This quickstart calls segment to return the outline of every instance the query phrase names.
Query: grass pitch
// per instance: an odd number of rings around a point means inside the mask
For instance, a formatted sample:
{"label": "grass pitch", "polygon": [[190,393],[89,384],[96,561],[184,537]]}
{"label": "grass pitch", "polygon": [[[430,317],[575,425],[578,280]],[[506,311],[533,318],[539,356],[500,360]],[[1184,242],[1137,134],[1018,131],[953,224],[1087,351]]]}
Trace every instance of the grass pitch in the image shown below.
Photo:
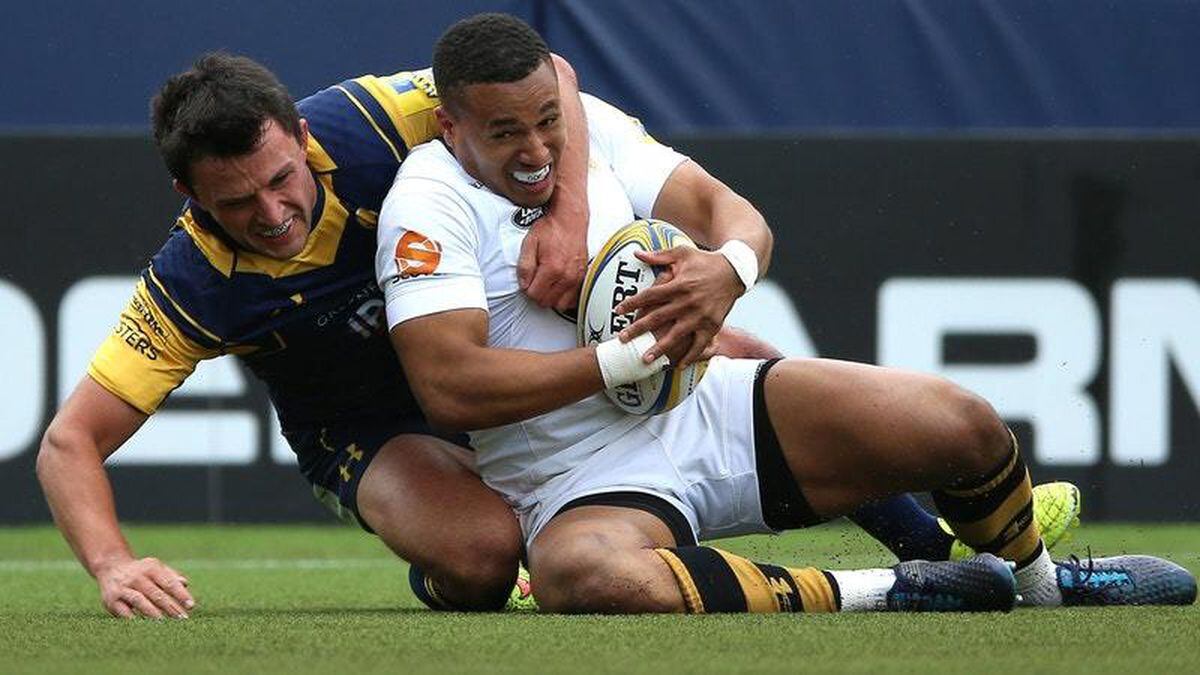
{"label": "grass pitch", "polygon": [[[198,604],[188,621],[120,621],[108,617],[100,607],[97,590],[51,527],[0,529],[0,672],[396,672],[411,673],[676,672],[1139,672],[1200,672],[1200,607],[1027,610],[1007,614],[630,617],[444,614],[424,610],[408,590],[405,567],[375,540],[354,529],[335,527],[157,526],[128,528],[135,550],[160,557],[189,576]],[[779,537],[749,537],[723,542],[725,547],[758,559],[841,568],[892,564],[886,552],[855,529],[834,525]],[[1200,525],[1089,525],[1056,552],[1091,550],[1099,556],[1134,551],[1164,555],[1200,573]]]}

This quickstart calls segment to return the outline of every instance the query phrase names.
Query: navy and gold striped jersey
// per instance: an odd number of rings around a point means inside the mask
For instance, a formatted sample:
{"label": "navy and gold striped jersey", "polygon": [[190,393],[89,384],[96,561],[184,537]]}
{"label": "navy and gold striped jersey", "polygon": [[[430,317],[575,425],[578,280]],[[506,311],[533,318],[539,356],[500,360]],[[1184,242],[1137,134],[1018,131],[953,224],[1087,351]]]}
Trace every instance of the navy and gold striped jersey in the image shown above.
{"label": "navy and gold striped jersey", "polygon": [[97,351],[87,371],[102,386],[148,415],[188,377],[200,360],[234,353],[267,385],[284,430],[319,427],[357,416],[419,414],[386,334],[382,297],[374,281],[375,226],[379,209],[407,149],[437,135],[436,96],[428,70],[385,77],[365,76],[348,80],[296,103],[309,128],[308,164],[318,187],[310,234],[302,253],[288,260],[275,260],[234,247],[210,215],[189,201],[161,249],[152,257],[115,329]]}

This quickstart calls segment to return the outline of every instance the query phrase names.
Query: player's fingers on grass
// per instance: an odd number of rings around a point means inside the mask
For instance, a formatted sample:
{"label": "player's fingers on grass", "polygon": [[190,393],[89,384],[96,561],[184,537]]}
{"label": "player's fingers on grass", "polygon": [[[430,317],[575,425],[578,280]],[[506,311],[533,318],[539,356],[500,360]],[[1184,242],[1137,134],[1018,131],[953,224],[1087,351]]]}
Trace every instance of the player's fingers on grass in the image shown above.
{"label": "player's fingers on grass", "polygon": [[181,604],[170,593],[164,589],[160,589],[149,596],[152,601],[164,614],[173,618],[184,619],[188,618],[188,614]]}
{"label": "player's fingers on grass", "polygon": [[155,582],[159,587],[163,589],[184,609],[191,609],[195,604],[194,599],[187,588],[186,578],[176,572],[168,567],[166,573],[155,578]]}
{"label": "player's fingers on grass", "polygon": [[163,614],[176,618],[183,618],[187,616],[183,608],[162,585],[155,576],[136,583],[134,588],[156,608]]}
{"label": "player's fingers on grass", "polygon": [[112,616],[118,618],[129,619],[134,618],[135,614],[133,610],[129,604],[118,598],[102,598],[102,604],[107,612]]}
{"label": "player's fingers on grass", "polygon": [[176,618],[187,618],[187,614],[185,609],[186,599],[177,598],[173,591],[180,590],[190,598],[185,589],[177,584],[172,584],[173,578],[155,579],[154,586],[141,592],[157,607],[167,615]]}
{"label": "player's fingers on grass", "polygon": [[163,612],[141,592],[132,588],[128,588],[121,594],[120,601],[125,603],[131,607],[137,615],[148,618],[159,619],[163,619]]}

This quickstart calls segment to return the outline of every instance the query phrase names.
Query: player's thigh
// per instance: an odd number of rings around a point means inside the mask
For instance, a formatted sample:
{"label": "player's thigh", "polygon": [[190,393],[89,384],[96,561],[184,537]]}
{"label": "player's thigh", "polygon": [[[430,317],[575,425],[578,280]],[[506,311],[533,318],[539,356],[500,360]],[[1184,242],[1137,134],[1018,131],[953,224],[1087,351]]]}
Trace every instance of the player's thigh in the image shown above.
{"label": "player's thigh", "polygon": [[768,415],[787,462],[813,508],[824,516],[838,514],[864,500],[903,491],[927,490],[943,486],[948,479],[978,469],[986,472],[993,453],[1007,445],[1007,429],[985,400],[939,377],[907,371],[826,359],[795,359],[778,362],[767,374],[763,386]]}
{"label": "player's thigh", "polygon": [[485,485],[472,469],[469,451],[436,437],[419,434],[400,434],[384,443],[366,469],[358,488],[357,505],[360,516],[393,550],[418,566],[444,565],[453,560],[471,561],[471,565],[482,564],[479,559],[492,560],[502,569],[514,570],[521,553],[521,531],[512,510],[499,495]]}
{"label": "player's thigh", "polygon": [[531,572],[537,568],[539,562],[549,563],[559,558],[576,559],[588,559],[605,556],[623,550],[675,545],[675,539],[668,525],[655,515],[644,510],[620,506],[590,505],[563,511],[551,519],[530,545]]}

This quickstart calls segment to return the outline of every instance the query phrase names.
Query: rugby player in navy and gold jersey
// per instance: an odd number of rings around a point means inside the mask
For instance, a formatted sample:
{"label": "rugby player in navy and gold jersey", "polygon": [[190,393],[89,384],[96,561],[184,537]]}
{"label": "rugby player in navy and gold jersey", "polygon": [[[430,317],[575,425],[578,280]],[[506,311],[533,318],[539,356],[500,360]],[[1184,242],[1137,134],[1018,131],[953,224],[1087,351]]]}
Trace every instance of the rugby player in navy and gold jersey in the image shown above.
{"label": "rugby player in navy and gold jersey", "polygon": [[[250,59],[220,53],[205,55],[189,70],[170,79],[153,101],[154,138],[178,190],[188,198],[180,218],[141,276],[115,330],[96,352],[87,373],[53,419],[42,441],[36,468],[56,523],[81,563],[98,582],[104,607],[116,616],[186,617],[195,602],[184,574],[154,558],[136,556],[119,529],[111,486],[102,465],[191,373],[199,361],[232,353],[265,382],[285,434],[315,495],[342,516],[377,534],[393,551],[426,573],[424,589],[447,607],[491,610],[503,606],[514,586],[520,557],[520,531],[509,507],[476,477],[469,452],[431,434],[410,392],[383,328],[383,301],[373,275],[376,215],[408,148],[431,139],[438,132],[436,92],[427,72],[352,78],[295,103],[273,74]],[[573,303],[584,264],[586,142],[560,161],[568,193],[531,230],[535,241],[521,252],[523,283],[539,305],[562,307]],[[584,127],[576,96],[563,112],[566,124]],[[560,59],[561,79],[575,89],[573,71]]]}

